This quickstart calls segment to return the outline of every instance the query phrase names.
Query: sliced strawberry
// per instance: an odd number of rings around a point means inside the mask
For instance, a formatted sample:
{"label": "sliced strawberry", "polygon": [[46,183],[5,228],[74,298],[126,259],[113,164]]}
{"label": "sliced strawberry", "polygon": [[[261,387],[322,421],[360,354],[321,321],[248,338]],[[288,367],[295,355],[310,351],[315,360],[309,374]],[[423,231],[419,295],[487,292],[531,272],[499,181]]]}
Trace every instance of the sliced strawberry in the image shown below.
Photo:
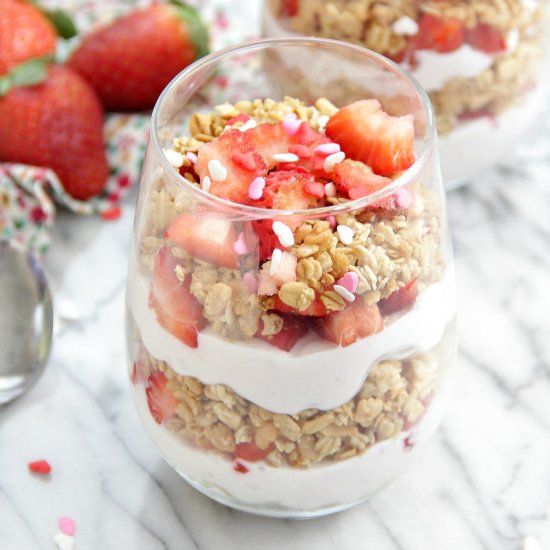
{"label": "sliced strawberry", "polygon": [[414,121],[411,115],[399,117],[390,116],[382,110],[380,103],[376,100],[363,100],[351,104],[341,109],[329,120],[326,130],[328,136],[339,145],[349,158],[360,161],[372,167],[375,173],[386,176],[405,170],[413,164],[415,159],[414,148]]}
{"label": "sliced strawberry", "polygon": [[285,304],[277,295],[275,298],[275,304],[273,309],[279,312],[284,313],[309,317],[324,317],[327,313],[326,308],[321,299],[319,294],[316,292],[315,298],[311,305],[307,309],[300,311]]}
{"label": "sliced strawberry", "polygon": [[367,196],[387,186],[392,180],[389,178],[374,174],[371,168],[362,162],[347,159],[343,162],[338,164],[334,167],[334,183],[341,194],[347,194],[353,200]]}
{"label": "sliced strawberry", "polygon": [[257,462],[263,460],[270,454],[274,447],[273,443],[265,449],[261,449],[255,442],[252,441],[247,443],[240,443],[236,445],[235,453],[234,454],[236,459],[245,460],[249,462]]}
{"label": "sliced strawberry", "polygon": [[367,305],[360,297],[351,305],[340,312],[333,313],[315,320],[316,329],[323,338],[344,347],[348,346],[355,342],[357,339],[366,337],[376,333],[383,329],[383,321],[378,308],[376,305]]}
{"label": "sliced strawberry", "polygon": [[283,326],[280,332],[271,336],[265,336],[261,334],[263,327],[263,323],[261,320],[256,335],[256,337],[284,351],[290,351],[294,346],[308,331],[308,324],[305,318],[292,315],[283,315]]}
{"label": "sliced strawberry", "polygon": [[465,40],[474,48],[490,54],[502,53],[507,50],[507,45],[505,35],[498,29],[490,25],[482,24],[478,24],[475,28],[466,30]]}
{"label": "sliced strawberry", "polygon": [[177,407],[179,403],[172,393],[167,388],[167,379],[164,373],[157,370],[151,374],[148,381],[148,385],[145,390],[149,409],[156,422],[160,424],[174,416]]}
{"label": "sliced strawberry", "polygon": [[177,260],[172,254],[170,248],[166,247],[158,251],[156,255],[149,299],[149,304],[155,311],[157,319],[160,325],[190,347],[196,348],[198,344],[197,333],[207,324],[202,314],[202,307],[190,291],[191,276],[187,276],[182,284],[176,274]]}
{"label": "sliced strawberry", "polygon": [[235,269],[239,267],[239,261],[234,249],[234,245],[237,239],[237,234],[232,224],[224,219],[208,217],[200,214],[187,212],[182,214],[172,221],[165,233],[165,237],[185,250],[196,258],[210,263],[214,265]]}
{"label": "sliced strawberry", "polygon": [[419,292],[416,279],[411,279],[405,286],[395,291],[386,298],[380,301],[379,307],[382,315],[389,315],[400,311],[409,309],[413,307],[416,301]]}
{"label": "sliced strawberry", "polygon": [[434,50],[441,53],[446,53],[454,51],[462,46],[464,42],[464,26],[462,22],[458,20],[449,18],[441,18],[428,14],[423,14],[419,21],[419,30],[414,40],[416,49],[423,49]]}
{"label": "sliced strawberry", "polygon": [[291,137],[287,135],[281,123],[275,124],[266,123],[257,126],[248,130],[244,133],[252,145],[254,151],[260,155],[269,169],[275,168],[276,163],[272,156],[279,153],[287,153],[290,146],[293,142]]}
{"label": "sliced strawberry", "polygon": [[300,126],[296,135],[296,139],[298,144],[306,147],[313,148],[324,143],[328,143],[331,141],[325,135],[315,130],[305,121],[303,121]]}
{"label": "sliced strawberry", "polygon": [[243,167],[242,163],[236,162],[236,154],[254,153],[254,147],[246,133],[235,129],[230,129],[211,142],[203,144],[200,148],[198,154],[198,160],[194,166],[195,171],[202,181],[205,176],[210,177],[208,166],[209,161],[218,160],[227,170],[227,178],[223,181],[211,181],[210,193],[224,199],[243,204],[249,200],[248,189],[252,181],[259,176],[263,176],[268,172],[261,158],[253,155],[252,158],[256,169],[251,170],[249,166]]}
{"label": "sliced strawberry", "polygon": [[266,180],[265,190],[264,193],[272,209],[283,210],[296,210],[307,209],[313,196],[307,191],[306,187],[316,181],[312,175],[303,173],[298,171],[279,171],[270,173]]}

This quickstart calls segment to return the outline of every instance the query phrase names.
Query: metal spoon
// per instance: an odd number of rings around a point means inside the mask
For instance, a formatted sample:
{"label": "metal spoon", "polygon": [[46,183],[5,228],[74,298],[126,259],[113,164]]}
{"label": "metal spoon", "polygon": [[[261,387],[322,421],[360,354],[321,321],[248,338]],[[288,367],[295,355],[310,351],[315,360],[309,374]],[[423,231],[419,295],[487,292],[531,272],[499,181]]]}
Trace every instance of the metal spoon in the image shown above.
{"label": "metal spoon", "polygon": [[39,378],[45,367],[51,347],[53,328],[53,310],[51,296],[47,280],[37,259],[31,254],[12,242],[0,240],[0,404],[6,403],[21,395]]}

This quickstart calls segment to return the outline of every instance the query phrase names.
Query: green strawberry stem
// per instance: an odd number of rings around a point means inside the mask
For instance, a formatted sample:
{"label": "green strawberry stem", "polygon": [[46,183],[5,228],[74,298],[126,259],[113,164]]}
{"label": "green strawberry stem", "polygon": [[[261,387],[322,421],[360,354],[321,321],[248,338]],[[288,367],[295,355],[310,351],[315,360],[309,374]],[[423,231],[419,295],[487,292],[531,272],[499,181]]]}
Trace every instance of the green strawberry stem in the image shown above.
{"label": "green strawberry stem", "polygon": [[0,78],[0,97],[5,96],[13,87],[26,87],[38,84],[46,80],[49,66],[53,60],[53,55],[49,55],[31,59],[14,67],[5,75]]}
{"label": "green strawberry stem", "polygon": [[60,9],[47,9],[41,6],[39,0],[28,0],[33,5],[52,23],[60,37],[64,39],[70,39],[78,34],[75,24],[67,13]]}
{"label": "green strawberry stem", "polygon": [[208,30],[199,13],[196,9],[177,0],[169,0],[168,3],[176,7],[176,10],[179,17],[188,24],[189,36],[191,41],[195,47],[197,52],[197,58],[203,57],[209,53],[209,43]]}

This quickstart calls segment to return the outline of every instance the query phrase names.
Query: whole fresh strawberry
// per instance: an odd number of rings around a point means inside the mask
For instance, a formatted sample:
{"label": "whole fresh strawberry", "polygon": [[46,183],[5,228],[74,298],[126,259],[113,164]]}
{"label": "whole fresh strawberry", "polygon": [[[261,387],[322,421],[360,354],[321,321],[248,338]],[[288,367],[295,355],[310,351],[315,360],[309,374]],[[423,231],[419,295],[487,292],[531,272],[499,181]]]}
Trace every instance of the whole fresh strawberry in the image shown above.
{"label": "whole fresh strawberry", "polygon": [[78,199],[86,199],[97,194],[103,189],[109,172],[104,150],[103,133],[103,108],[93,88],[79,75],[69,68],[61,66],[51,66],[43,69],[48,77],[42,83],[26,87],[12,87],[0,100],[0,161],[16,162],[50,168],[54,170],[69,194]]}
{"label": "whole fresh strawberry", "polygon": [[56,46],[57,31],[49,20],[34,6],[22,0],[0,0],[0,75],[6,74],[11,68],[32,58],[49,56],[54,54]]}
{"label": "whole fresh strawberry", "polygon": [[173,0],[169,3],[157,5],[134,11],[111,24],[87,35],[68,61],[69,66],[86,78],[94,86],[107,110],[122,111],[142,110],[152,107],[162,91],[172,78],[196,59],[208,53],[208,40],[207,31],[196,10]]}

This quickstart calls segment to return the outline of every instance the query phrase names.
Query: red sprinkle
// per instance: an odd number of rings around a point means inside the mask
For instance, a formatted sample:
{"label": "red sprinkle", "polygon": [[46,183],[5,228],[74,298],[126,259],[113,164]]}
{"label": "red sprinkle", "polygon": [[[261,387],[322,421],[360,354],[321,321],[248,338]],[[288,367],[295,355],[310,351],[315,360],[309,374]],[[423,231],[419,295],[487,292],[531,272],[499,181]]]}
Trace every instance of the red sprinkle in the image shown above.
{"label": "red sprinkle", "polygon": [[411,440],[411,436],[408,436],[404,441],[404,446],[406,450],[412,450],[413,446],[414,448],[414,444]]}
{"label": "red sprinkle", "polygon": [[121,207],[117,206],[116,206],[112,208],[101,212],[101,218],[105,220],[115,220],[120,218],[121,217],[122,211]]}
{"label": "red sprinkle", "polygon": [[315,197],[321,198],[325,196],[325,188],[323,184],[316,181],[312,181],[305,184],[305,192]]}
{"label": "red sprinkle", "polygon": [[242,113],[228,120],[226,124],[230,126],[233,125],[237,122],[241,122],[246,123],[250,118],[249,114],[244,113]]}
{"label": "red sprinkle", "polygon": [[311,152],[309,148],[303,145],[295,144],[291,144],[288,149],[289,153],[292,153],[303,159],[306,159],[311,157]]}
{"label": "red sprinkle", "polygon": [[256,168],[256,162],[254,158],[254,153],[250,152],[248,153],[244,153],[237,151],[232,156],[232,160],[237,164],[246,170],[250,171],[254,171]]}
{"label": "red sprinkle", "polygon": [[47,461],[43,460],[38,460],[40,461],[35,461],[28,464],[28,468],[31,472],[42,475],[46,475],[50,474],[51,470],[51,466]]}
{"label": "red sprinkle", "polygon": [[244,474],[248,473],[249,471],[247,467],[241,463],[237,461],[235,463],[233,468],[236,472]]}

